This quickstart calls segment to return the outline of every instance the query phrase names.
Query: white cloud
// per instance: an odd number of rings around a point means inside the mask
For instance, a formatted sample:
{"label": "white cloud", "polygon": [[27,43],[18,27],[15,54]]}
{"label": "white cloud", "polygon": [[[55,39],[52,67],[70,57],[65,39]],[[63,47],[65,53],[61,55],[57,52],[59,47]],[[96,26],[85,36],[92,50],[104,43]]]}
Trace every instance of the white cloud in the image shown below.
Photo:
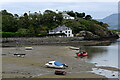
{"label": "white cloud", "polygon": [[11,3],[7,2],[4,4],[2,4],[2,6],[1,10],[5,9],[10,12],[14,14],[19,14],[21,15],[26,12],[31,11],[32,14],[32,12],[36,12],[40,11],[43,12],[44,10],[49,9],[55,11],[57,8],[60,11],[65,11],[72,10],[76,12],[86,12],[84,13],[92,15],[93,18],[103,18],[111,14],[116,13],[117,13],[118,7],[118,3],[116,2],[37,2],[33,1],[35,2],[9,2]]}

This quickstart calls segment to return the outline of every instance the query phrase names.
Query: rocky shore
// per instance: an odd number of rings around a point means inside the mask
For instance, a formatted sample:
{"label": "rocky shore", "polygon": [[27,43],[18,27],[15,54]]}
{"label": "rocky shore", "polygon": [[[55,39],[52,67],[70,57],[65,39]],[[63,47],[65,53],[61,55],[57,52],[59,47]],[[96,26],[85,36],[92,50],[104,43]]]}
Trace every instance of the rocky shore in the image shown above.
{"label": "rocky shore", "polygon": [[111,31],[108,31],[104,30],[106,31],[100,30],[102,31],[95,31],[98,33],[93,33],[89,31],[81,31],[77,34],[75,35],[78,37],[84,37],[85,40],[103,40],[112,38],[115,39],[119,38],[119,35]]}
{"label": "rocky shore", "polygon": [[85,40],[85,38],[83,37],[45,37],[41,38],[37,37],[23,37],[19,38],[2,38],[0,42],[1,42],[3,47],[7,47],[11,46],[9,47],[16,46],[22,46],[27,45],[25,46],[38,45],[67,45],[74,46],[78,44],[81,45],[95,45],[99,44],[104,45],[102,44],[107,43],[109,46],[109,43],[113,42],[117,39],[115,38],[109,38],[107,41],[106,39],[102,40],[97,40],[99,39],[95,40]]}

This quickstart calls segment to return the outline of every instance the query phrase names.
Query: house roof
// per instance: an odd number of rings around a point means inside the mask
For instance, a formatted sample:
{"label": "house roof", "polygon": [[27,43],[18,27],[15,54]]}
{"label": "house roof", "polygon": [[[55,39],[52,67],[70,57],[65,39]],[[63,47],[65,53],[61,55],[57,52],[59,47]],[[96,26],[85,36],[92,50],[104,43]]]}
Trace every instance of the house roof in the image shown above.
{"label": "house roof", "polygon": [[65,25],[61,25],[63,26],[60,26],[50,31],[58,32],[57,31],[70,30],[72,29],[68,27],[65,26]]}
{"label": "house roof", "polygon": [[68,17],[72,17],[66,13],[62,13],[63,16]]}

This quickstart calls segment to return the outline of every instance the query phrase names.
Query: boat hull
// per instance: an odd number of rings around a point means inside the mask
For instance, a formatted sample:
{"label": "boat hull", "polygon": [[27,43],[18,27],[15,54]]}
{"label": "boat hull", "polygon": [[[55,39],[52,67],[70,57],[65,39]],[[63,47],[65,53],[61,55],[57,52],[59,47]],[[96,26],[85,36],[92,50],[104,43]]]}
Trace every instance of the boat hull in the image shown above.
{"label": "boat hull", "polygon": [[89,54],[86,52],[82,53],[76,53],[78,57],[79,56],[87,56]]}

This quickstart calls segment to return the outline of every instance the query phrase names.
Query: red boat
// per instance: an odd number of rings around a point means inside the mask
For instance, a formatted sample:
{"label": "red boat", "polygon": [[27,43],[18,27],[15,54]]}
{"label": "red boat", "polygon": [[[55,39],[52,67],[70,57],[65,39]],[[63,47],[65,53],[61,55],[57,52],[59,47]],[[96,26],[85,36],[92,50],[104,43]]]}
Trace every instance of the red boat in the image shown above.
{"label": "red boat", "polygon": [[75,54],[77,54],[77,56],[87,56],[89,54],[86,52],[79,52]]}

